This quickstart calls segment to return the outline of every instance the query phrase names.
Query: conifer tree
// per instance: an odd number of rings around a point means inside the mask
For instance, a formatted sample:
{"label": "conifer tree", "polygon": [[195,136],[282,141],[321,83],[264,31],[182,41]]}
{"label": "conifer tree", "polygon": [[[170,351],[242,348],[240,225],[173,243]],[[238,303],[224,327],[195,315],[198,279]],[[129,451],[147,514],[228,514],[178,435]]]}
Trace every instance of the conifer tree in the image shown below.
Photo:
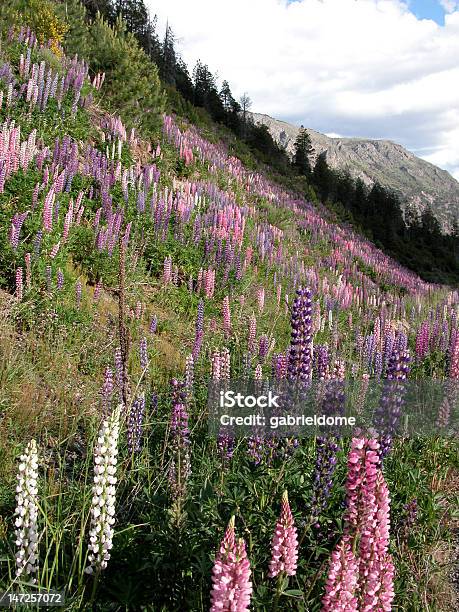
{"label": "conifer tree", "polygon": [[311,138],[302,124],[294,144],[293,166],[297,170],[299,174],[309,177],[311,176],[311,170],[310,157],[314,151],[311,142]]}

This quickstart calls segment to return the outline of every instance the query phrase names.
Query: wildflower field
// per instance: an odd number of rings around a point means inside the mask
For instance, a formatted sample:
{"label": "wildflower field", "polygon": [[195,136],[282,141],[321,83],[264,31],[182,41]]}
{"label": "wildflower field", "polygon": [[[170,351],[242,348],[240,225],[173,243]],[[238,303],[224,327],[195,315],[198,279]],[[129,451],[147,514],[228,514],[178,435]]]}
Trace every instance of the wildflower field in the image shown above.
{"label": "wildflower field", "polygon": [[[453,578],[459,510],[459,456],[454,437],[322,436],[296,440],[209,434],[208,423],[208,382],[235,379],[335,382],[325,400],[335,407],[342,400],[340,384],[348,378],[357,381],[362,405],[371,380],[402,382],[426,378],[445,382],[445,399],[435,417],[443,428],[455,414],[459,373],[459,293],[454,288],[426,283],[335,219],[326,207],[303,199],[237,158],[229,144],[158,107],[157,119],[147,136],[114,106],[109,75],[89,69],[89,58],[68,55],[64,41],[43,42],[26,24],[5,24],[0,49],[0,589],[8,593],[48,590],[65,593],[65,610],[216,610],[383,611],[458,610]],[[403,395],[388,395],[382,409],[403,403]]]}

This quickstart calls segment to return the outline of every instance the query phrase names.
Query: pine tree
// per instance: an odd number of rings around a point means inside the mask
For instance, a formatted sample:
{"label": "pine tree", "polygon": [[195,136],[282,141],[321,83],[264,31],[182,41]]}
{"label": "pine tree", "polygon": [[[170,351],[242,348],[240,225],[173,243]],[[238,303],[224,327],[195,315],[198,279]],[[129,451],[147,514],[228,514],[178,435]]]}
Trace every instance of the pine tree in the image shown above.
{"label": "pine tree", "polygon": [[314,151],[312,146],[310,136],[302,124],[294,144],[293,166],[298,172],[298,173],[307,177],[311,177],[311,170],[310,157]]}
{"label": "pine tree", "polygon": [[323,201],[327,200],[333,191],[333,187],[334,179],[332,171],[330,169],[326,160],[326,151],[323,151],[317,158],[312,177],[313,184],[316,186]]}
{"label": "pine tree", "polygon": [[167,23],[162,49],[162,57],[160,73],[163,80],[168,84],[175,86],[176,82],[176,67],[177,61],[174,47],[175,41],[174,35],[169,25]]}
{"label": "pine tree", "polygon": [[224,108],[226,112],[230,112],[234,103],[234,99],[229,86],[228,81],[224,80],[219,94]]}

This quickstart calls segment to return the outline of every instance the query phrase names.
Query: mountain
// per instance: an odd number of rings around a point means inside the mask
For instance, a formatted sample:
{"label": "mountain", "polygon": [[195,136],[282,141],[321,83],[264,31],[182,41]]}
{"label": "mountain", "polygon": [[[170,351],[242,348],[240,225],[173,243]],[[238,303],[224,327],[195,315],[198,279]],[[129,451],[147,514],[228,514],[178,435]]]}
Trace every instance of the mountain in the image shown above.
{"label": "mountain", "polygon": [[[315,151],[312,161],[325,150],[327,154],[327,161],[331,167],[349,171],[354,178],[361,178],[368,186],[376,182],[397,192],[405,202],[410,203],[418,210],[423,210],[427,205],[431,205],[433,212],[444,225],[449,225],[459,214],[459,183],[447,172],[430,163],[419,158],[400,145],[388,140],[383,140],[356,138],[342,138],[330,137],[307,128]],[[294,143],[300,128],[296,126],[260,113],[251,113],[254,122],[266,125],[274,139],[291,155],[294,150]]]}

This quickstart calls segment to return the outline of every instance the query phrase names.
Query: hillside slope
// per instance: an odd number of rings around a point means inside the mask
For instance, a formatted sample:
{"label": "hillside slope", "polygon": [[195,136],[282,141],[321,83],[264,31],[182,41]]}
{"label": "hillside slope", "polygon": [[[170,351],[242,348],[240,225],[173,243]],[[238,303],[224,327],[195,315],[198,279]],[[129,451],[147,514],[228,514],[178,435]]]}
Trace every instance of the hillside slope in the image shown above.
{"label": "hillside slope", "polygon": [[[332,138],[308,128],[314,151],[313,162],[322,151],[327,151],[327,161],[332,168],[348,170],[354,178],[361,178],[368,186],[376,182],[395,191],[406,201],[413,204],[419,211],[427,205],[431,205],[434,212],[442,223],[450,223],[459,213],[459,183],[447,172],[426,161],[419,158],[400,145],[391,141],[355,138]],[[261,113],[252,113],[253,121],[266,125],[275,140],[285,148],[289,154],[293,154],[295,140],[300,128]]]}
{"label": "hillside slope", "polygon": [[[219,542],[227,528],[228,566],[237,558],[244,589],[219,595],[225,609],[237,607],[257,611],[320,609],[335,548],[350,520],[345,512],[355,491],[355,459],[368,487],[361,486],[362,501],[353,505],[357,523],[372,525],[371,538],[379,537],[377,575],[386,602],[393,602],[393,563],[397,609],[422,610],[426,601],[437,611],[446,598],[433,548],[447,540],[452,517],[458,516],[456,441],[383,437],[384,472],[380,461],[378,440],[318,440],[309,429],[301,440],[277,439],[255,427],[250,437],[216,426],[210,382],[249,381],[320,381],[322,409],[341,412],[344,408],[343,376],[358,380],[359,416],[366,397],[376,402],[369,378],[445,379],[459,377],[459,293],[447,287],[425,282],[334,218],[326,207],[312,203],[247,166],[211,130],[204,132],[179,117],[162,113],[156,69],[121,27],[111,28],[99,17],[87,21],[78,6],[66,16],[64,45],[44,43],[25,24],[7,21],[1,30],[0,119],[0,593],[33,586],[65,592],[65,610],[148,610],[205,612],[218,597]],[[291,526],[291,568],[295,575],[272,581],[269,555],[273,534],[288,521]],[[87,55],[67,56],[64,50],[74,32],[91,48]],[[395,395],[383,394],[380,405],[400,414],[403,389],[398,385]],[[54,4],[32,4],[31,19],[45,6],[53,18]],[[420,512],[411,520],[413,502]],[[367,553],[359,546],[357,561]]]}

